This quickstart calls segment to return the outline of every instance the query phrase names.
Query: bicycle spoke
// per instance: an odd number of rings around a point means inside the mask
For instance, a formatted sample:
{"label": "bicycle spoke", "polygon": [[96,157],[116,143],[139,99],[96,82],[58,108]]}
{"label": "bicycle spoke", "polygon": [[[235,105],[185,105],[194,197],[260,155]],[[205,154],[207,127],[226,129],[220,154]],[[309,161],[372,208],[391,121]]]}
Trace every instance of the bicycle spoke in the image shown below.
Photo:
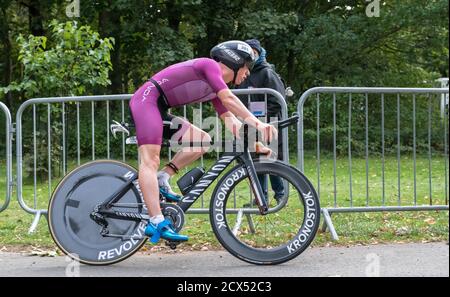
{"label": "bicycle spoke", "polygon": [[[242,222],[245,218],[243,213],[239,222],[237,214],[227,215],[227,220],[232,228],[234,236],[241,241],[250,246],[269,249],[284,244],[286,240],[285,236],[291,237],[295,235],[301,227],[301,223],[304,218],[304,206],[299,195],[298,191],[292,191],[288,197],[285,197],[289,202],[276,212],[265,215],[250,215],[252,219],[255,232],[251,232],[251,226],[247,217],[247,223]],[[245,179],[233,189],[234,196],[229,200],[228,205],[234,204],[231,206],[241,205],[245,206],[249,196],[252,203],[253,201],[253,196],[248,179]],[[249,206],[256,209],[255,204]],[[271,200],[270,205],[276,200]]]}

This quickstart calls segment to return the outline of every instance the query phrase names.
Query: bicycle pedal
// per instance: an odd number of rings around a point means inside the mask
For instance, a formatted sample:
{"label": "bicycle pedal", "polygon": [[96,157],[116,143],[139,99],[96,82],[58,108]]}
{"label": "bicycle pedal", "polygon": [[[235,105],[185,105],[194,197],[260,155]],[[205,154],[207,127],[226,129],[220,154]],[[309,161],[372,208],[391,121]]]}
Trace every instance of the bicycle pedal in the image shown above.
{"label": "bicycle pedal", "polygon": [[177,248],[177,244],[178,245],[182,242],[167,241],[165,242],[166,246],[168,246],[173,250],[175,250]]}

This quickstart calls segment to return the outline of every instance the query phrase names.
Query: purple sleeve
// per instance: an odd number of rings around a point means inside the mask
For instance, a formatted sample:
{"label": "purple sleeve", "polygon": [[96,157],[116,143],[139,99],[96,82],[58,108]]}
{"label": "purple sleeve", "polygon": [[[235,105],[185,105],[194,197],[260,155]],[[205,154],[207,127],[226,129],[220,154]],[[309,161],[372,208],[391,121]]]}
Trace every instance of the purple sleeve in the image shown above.
{"label": "purple sleeve", "polygon": [[228,111],[226,107],[222,104],[221,100],[217,97],[211,100],[211,101],[213,105],[219,116]]}
{"label": "purple sleeve", "polygon": [[[211,59],[205,58],[201,58],[196,64],[197,68],[201,71],[211,87],[216,94],[220,91],[224,89],[228,89],[228,87],[224,81],[222,77],[222,73],[219,64],[215,61]],[[224,113],[228,111],[222,103],[218,97],[211,100],[213,105],[219,116]]]}
{"label": "purple sleeve", "polygon": [[221,70],[219,64],[215,61],[211,59],[206,58],[202,58],[196,62],[196,66],[203,74],[203,75],[213,90],[216,94],[220,91],[228,88],[222,77]]}

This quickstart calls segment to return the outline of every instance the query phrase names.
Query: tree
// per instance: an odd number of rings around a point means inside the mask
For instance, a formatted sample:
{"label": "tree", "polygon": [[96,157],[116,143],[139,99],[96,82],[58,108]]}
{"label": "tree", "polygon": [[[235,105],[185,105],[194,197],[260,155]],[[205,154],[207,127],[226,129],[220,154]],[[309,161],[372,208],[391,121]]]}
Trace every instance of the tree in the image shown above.
{"label": "tree", "polygon": [[[108,77],[108,73],[112,66],[110,59],[110,52],[113,48],[113,39],[109,38],[101,39],[98,33],[93,31],[89,26],[78,26],[78,22],[71,22],[59,23],[53,20],[49,27],[52,34],[49,40],[44,36],[29,35],[27,38],[20,34],[17,40],[20,48],[19,59],[23,67],[23,78],[19,81],[13,82],[8,86],[0,89],[5,93],[12,91],[19,91],[24,93],[27,99],[39,96],[65,96],[82,95],[92,90],[97,86],[106,86],[111,83]],[[53,166],[58,166],[60,159],[60,138],[62,133],[61,122],[53,122],[50,132],[53,136],[51,154]],[[44,176],[47,171],[47,153],[45,149],[40,149],[37,164],[41,164],[37,169],[39,176]],[[25,171],[29,173],[33,172],[33,156],[30,152],[24,156]],[[47,144],[47,130],[38,132],[38,142],[37,146],[45,148]],[[61,109],[55,105],[51,111],[52,118],[60,117]],[[48,119],[43,116],[38,116],[38,124],[45,126]],[[32,141],[28,139],[24,141],[26,151],[32,151],[31,146]]]}
{"label": "tree", "polygon": [[[60,87],[35,88],[33,96],[53,96],[65,93],[81,93],[85,87],[85,93],[132,93],[153,74],[171,64],[196,57],[207,57],[212,46],[222,41],[234,39],[259,38],[268,53],[268,61],[276,66],[277,70],[298,95],[313,86],[377,86],[426,87],[435,86],[435,78],[448,76],[448,0],[404,0],[380,1],[380,17],[370,17],[366,15],[367,1],[351,0],[313,1],[281,0],[109,0],[105,1],[83,1],[78,23],[88,25],[100,34],[99,38],[115,37],[114,51],[109,52],[111,62],[108,77],[112,84],[92,84],[80,80],[77,92],[62,92]],[[38,33],[49,39],[48,45],[52,43],[52,31],[47,29],[51,19],[68,20],[65,14],[66,0],[0,0],[0,73],[3,79],[0,83],[4,90],[22,89],[18,87],[24,77],[25,65],[16,59],[21,49],[16,38],[20,34]],[[21,97],[7,92],[8,104],[21,102]],[[30,79],[43,82],[46,75],[38,72]],[[296,101],[292,100],[288,106],[291,112],[295,109]],[[0,100],[4,100],[4,94],[0,91]],[[322,106],[325,113],[330,107]]]}
{"label": "tree", "polygon": [[[0,62],[0,66],[3,63],[4,67],[3,85],[10,85],[12,78],[12,45],[10,35],[11,30],[9,25],[9,21],[8,17],[7,10],[11,3],[11,1],[2,0],[0,3],[0,39],[3,46],[3,58]],[[12,105],[12,94],[8,93],[6,97],[6,102],[10,109]]]}
{"label": "tree", "polygon": [[[17,40],[20,48],[19,59],[23,66],[23,78],[0,90],[6,93],[12,90],[17,91],[23,91],[28,98],[35,96],[46,96],[83,95],[87,89],[100,85],[105,86],[109,84],[108,73],[112,67],[110,59],[110,52],[113,48],[113,39],[109,38],[100,39],[98,33],[93,31],[89,26],[78,27],[77,22],[60,23],[53,21],[50,26],[52,37],[49,42],[45,36],[38,36],[30,35],[26,37],[20,34]],[[46,47],[48,42],[51,47]]]}

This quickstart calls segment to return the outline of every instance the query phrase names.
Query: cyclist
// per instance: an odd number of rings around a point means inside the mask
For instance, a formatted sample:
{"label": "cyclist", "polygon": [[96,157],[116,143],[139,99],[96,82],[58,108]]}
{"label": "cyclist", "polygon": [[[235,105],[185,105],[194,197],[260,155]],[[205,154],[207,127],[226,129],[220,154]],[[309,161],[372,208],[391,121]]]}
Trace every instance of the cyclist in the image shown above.
{"label": "cyclist", "polygon": [[[236,116],[260,131],[265,141],[270,141],[277,136],[277,131],[274,126],[259,121],[227,87],[227,82],[237,86],[242,83],[249,74],[255,62],[255,56],[250,46],[243,41],[228,41],[219,44],[212,48],[210,54],[212,59],[206,58],[201,58],[190,60],[169,66],[156,74],[135,92],[130,101],[130,107],[135,126],[141,161],[139,165],[139,184],[149,213],[150,219],[145,231],[146,235],[151,237],[151,242],[156,243],[161,238],[172,241],[187,241],[188,237],[175,232],[169,221],[165,219],[161,212],[159,198],[159,190],[170,196],[176,197],[169,184],[170,178],[180,170],[200,157],[208,148],[202,148],[199,152],[185,149],[178,152],[171,161],[159,173],[161,144],[163,138],[172,137],[172,140],[187,142],[200,142],[209,143],[211,139],[207,133],[192,125],[184,119],[167,114],[168,108],[199,102],[211,101],[220,118],[224,121],[227,128],[237,137],[240,124]],[[163,119],[178,123],[179,129],[172,129],[163,132]]]}

